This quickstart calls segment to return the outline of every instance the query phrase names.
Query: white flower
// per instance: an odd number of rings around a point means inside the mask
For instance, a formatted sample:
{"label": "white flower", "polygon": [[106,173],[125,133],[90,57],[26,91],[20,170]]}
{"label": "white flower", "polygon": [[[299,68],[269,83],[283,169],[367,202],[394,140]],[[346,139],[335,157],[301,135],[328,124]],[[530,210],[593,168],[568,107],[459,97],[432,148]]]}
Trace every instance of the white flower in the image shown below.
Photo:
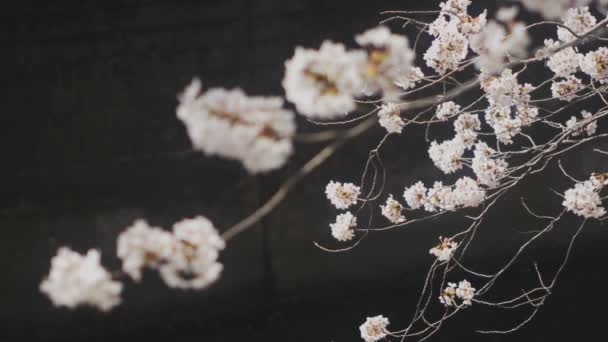
{"label": "white flower", "polygon": [[468,306],[472,305],[472,300],[475,295],[476,289],[472,287],[468,281],[464,280],[459,282],[458,286],[454,283],[448,283],[447,287],[443,289],[439,298],[440,302],[446,306],[450,307],[453,306],[459,306],[456,302],[456,297],[462,301],[462,305]]}
{"label": "white flower", "polygon": [[478,143],[474,152],[474,157],[471,165],[479,183],[492,187],[497,186],[499,183],[500,178],[502,178],[508,167],[507,163],[504,159],[494,158],[493,156],[495,151],[487,146],[485,143]]}
{"label": "white flower", "polygon": [[567,210],[572,212],[577,215],[587,218],[598,218],[606,214],[606,212],[602,204],[597,188],[591,180],[575,184],[575,187],[567,190],[564,195],[563,205]]}
{"label": "white flower", "polygon": [[458,132],[454,138],[455,139],[459,139],[466,149],[471,149],[474,145],[477,140],[478,135],[475,131],[471,130],[463,130],[462,132]]}
{"label": "white flower", "polygon": [[[485,112],[485,118],[487,123],[491,125],[498,140],[504,144],[509,144],[513,143],[512,138],[521,132],[521,127],[534,121],[532,119],[538,115],[538,109],[529,106],[529,102],[531,98],[529,94],[532,90],[533,86],[529,84],[520,85],[517,81],[517,75],[512,73],[511,69],[505,69],[499,77],[486,77],[482,78],[482,86],[487,95],[490,105]],[[511,109],[514,106],[518,109],[518,113],[513,117]]]}
{"label": "white flower", "polygon": [[437,119],[442,120],[446,120],[451,117],[459,113],[461,109],[461,107],[452,101],[446,101],[448,102],[444,102],[437,106],[436,110],[436,114]]}
{"label": "white flower", "polygon": [[599,191],[600,190],[604,188],[604,186],[608,185],[608,173],[592,173],[590,179],[595,189]]}
{"label": "white flower", "polygon": [[[597,120],[590,123],[585,126],[585,133],[589,136],[593,135],[596,133],[597,127]],[[583,119],[587,119],[592,118],[593,114],[585,110],[582,110],[581,113]]]}
{"label": "white flower", "polygon": [[420,81],[425,77],[422,71],[419,67],[413,67],[409,73],[399,75],[394,81],[395,85],[405,90],[409,89],[413,87]]}
{"label": "white flower", "polygon": [[420,69],[414,70],[413,64],[415,57],[413,50],[409,46],[408,39],[404,36],[391,33],[389,29],[385,26],[378,26],[354,37],[356,42],[367,51],[367,64],[365,69],[366,89],[366,93],[375,93],[382,90],[384,97],[390,99],[398,96],[398,90],[396,82],[399,82],[403,86],[406,79],[408,80],[406,89],[413,86],[420,77]]}
{"label": "white flower", "polygon": [[103,311],[108,311],[121,302],[120,296],[122,289],[122,283],[112,280],[111,275],[100,265],[100,253],[95,250],[90,250],[84,256],[65,247],[61,247],[51,261],[51,269],[49,275],[40,285],[40,290],[49,296],[55,306],[65,306],[69,308],[73,308],[79,305],[88,305],[96,307]]}
{"label": "white flower", "polygon": [[198,215],[197,217],[176,222],[173,226],[173,235],[176,242],[176,247],[172,255],[164,264],[160,266],[160,274],[162,278],[169,287],[185,289],[201,289],[207,287],[218,279],[223,268],[222,264],[217,261],[219,255],[219,251],[225,248],[225,243],[211,222],[206,218]]}
{"label": "white flower", "polygon": [[373,317],[368,317],[364,323],[360,327],[361,337],[367,342],[375,342],[385,338],[388,334],[387,326],[389,325],[389,319],[380,315]]}
{"label": "white flower", "polygon": [[[575,73],[579,66],[579,60],[582,56],[575,51],[573,47],[568,47],[551,54],[547,61],[547,65],[550,70],[554,72],[556,76],[565,77]],[[561,44],[558,42],[556,42],[550,39],[546,39],[545,42],[546,49],[550,50],[556,48]]]}
{"label": "white flower", "polygon": [[[575,137],[579,136],[582,133],[583,129],[585,133],[590,136],[595,134],[597,129],[597,121],[590,122],[583,127],[578,127],[579,122],[575,116],[572,116],[566,123],[566,128],[573,129],[572,136]],[[581,114],[584,120],[591,118],[593,114],[587,111],[583,110]]]}
{"label": "white flower", "polygon": [[[589,7],[585,6],[584,7],[572,8],[569,9],[562,18],[563,24],[569,28],[578,35],[584,34],[596,25],[597,20],[589,11]],[[558,38],[563,42],[569,42],[577,38],[567,29],[562,27],[558,27],[557,32]]]}
{"label": "white flower", "polygon": [[397,200],[393,199],[393,195],[390,195],[386,202],[384,206],[381,205],[380,207],[382,211],[382,215],[387,218],[391,222],[396,224],[406,221],[405,217],[401,214],[403,209],[403,207]]}
{"label": "white flower", "polygon": [[457,287],[455,291],[456,297],[457,297],[461,300],[463,305],[467,305],[470,306],[475,295],[476,289],[471,286],[471,283],[466,280],[463,280],[459,282],[458,289]]}
{"label": "white flower", "polygon": [[462,133],[466,131],[479,131],[481,128],[481,123],[478,117],[478,115],[474,114],[466,113],[462,113],[457,118],[454,123],[455,131],[458,133]]}
{"label": "white flower", "polygon": [[551,86],[552,97],[557,98],[564,101],[570,102],[577,97],[576,92],[582,89],[583,87],[582,81],[578,78],[574,76],[569,76],[565,79],[560,81],[554,81]]}
{"label": "white flower", "polygon": [[456,290],[456,286],[458,286],[454,283],[448,283],[446,287],[441,292],[439,299],[439,301],[447,307],[455,306],[457,305],[455,300]]}
{"label": "white flower", "polygon": [[175,246],[175,241],[171,233],[155,227],[150,227],[145,220],[136,220],[133,225],[120,234],[117,240],[117,255],[122,261],[122,267],[123,271],[136,281],[141,281],[141,272],[144,267],[150,267],[155,268],[163,262],[171,257]]}
{"label": "white flower", "polygon": [[450,259],[454,253],[458,246],[458,243],[448,238],[439,237],[440,243],[429,251],[430,254],[435,256],[439,261],[446,261]]}
{"label": "white flower", "polygon": [[462,163],[461,158],[466,148],[462,140],[457,137],[457,138],[445,141],[439,144],[435,141],[431,142],[428,152],[431,159],[436,166],[446,174],[452,173],[462,168]]}
{"label": "white flower", "polygon": [[424,205],[425,210],[429,212],[434,212],[444,210],[448,211],[454,209],[457,205],[454,195],[450,186],[444,186],[443,183],[438,181],[434,183],[433,188],[428,189],[427,196],[427,201]]}
{"label": "white flower", "polygon": [[382,105],[378,113],[379,119],[379,124],[383,127],[390,133],[401,133],[403,128],[405,124],[400,115],[400,110],[398,105],[394,103],[388,103]]}
{"label": "white flower", "polygon": [[484,82],[484,90],[487,94],[491,105],[496,107],[505,106],[512,106],[526,100],[526,98],[521,98],[527,94],[521,90],[526,90],[517,82],[517,74],[514,74],[511,69],[508,68],[503,70],[499,77],[493,77]]}
{"label": "white flower", "polygon": [[452,192],[456,205],[466,207],[476,207],[480,205],[483,201],[485,197],[485,191],[479,188],[477,182],[469,177],[464,176],[456,181],[455,186]]}
{"label": "white flower", "polygon": [[356,204],[357,200],[361,193],[359,187],[351,183],[342,183],[330,181],[326,187],[325,192],[327,197],[331,202],[337,209],[346,209],[352,205]]}
{"label": "white flower", "polygon": [[331,232],[333,237],[339,241],[347,241],[351,240],[354,236],[354,232],[353,228],[355,228],[357,224],[357,217],[353,216],[351,212],[347,212],[338,215],[335,223],[330,224]]}
{"label": "white flower", "polygon": [[427,189],[422,182],[419,181],[410,187],[405,189],[403,197],[405,198],[406,202],[410,208],[414,209],[418,209],[425,203],[427,199],[426,197]]}
{"label": "white flower", "polygon": [[608,71],[608,48],[604,47],[600,47],[597,50],[589,52],[583,57],[581,57],[579,61],[581,70],[592,77],[593,79],[598,80],[602,83],[607,83]]}
{"label": "white flower", "polygon": [[440,14],[429,26],[429,33],[436,37],[440,36],[448,31],[455,31],[467,36],[479,32],[485,26],[487,19],[487,11],[485,11],[475,18],[467,14],[467,8],[471,1],[454,1],[450,0],[440,4],[441,9]]}
{"label": "white flower", "polygon": [[293,112],[282,108],[283,100],[278,97],[249,97],[239,89],[228,90],[219,88],[212,88],[201,94],[201,82],[195,78],[179,98],[180,103],[177,109],[177,117],[185,123],[190,138],[195,149],[202,151],[208,155],[217,155],[225,158],[239,160],[249,172],[254,173],[269,171],[282,167],[292,152],[292,137],[295,132],[295,120]]}
{"label": "white flower", "polygon": [[440,6],[442,12],[451,13],[454,15],[466,15],[468,6],[471,4],[471,0],[448,0],[444,2],[441,2],[439,6]]}
{"label": "white flower", "polygon": [[506,118],[502,120],[496,122],[493,126],[497,139],[502,143],[507,145],[513,143],[512,138],[521,132],[523,124],[517,116],[513,118]]}
{"label": "white flower", "polygon": [[465,36],[455,30],[444,31],[440,36],[433,40],[431,46],[424,55],[424,59],[427,65],[435,70],[439,74],[444,74],[448,71],[457,69],[461,61],[465,59],[468,51],[468,40]]}
{"label": "white flower", "polygon": [[539,108],[530,106],[529,103],[524,102],[517,105],[516,108],[517,109],[516,116],[521,122],[522,126],[524,125],[528,125],[534,122],[539,112]]}
{"label": "white flower", "polygon": [[296,48],[294,56],[285,63],[285,75],[282,84],[285,91],[287,100],[294,103],[298,112],[308,117],[322,119],[331,119],[344,116],[356,108],[355,97],[363,92],[364,81],[362,72],[366,63],[366,53],[362,51],[347,51],[343,44],[324,41],[319,50],[308,49],[300,47]]}

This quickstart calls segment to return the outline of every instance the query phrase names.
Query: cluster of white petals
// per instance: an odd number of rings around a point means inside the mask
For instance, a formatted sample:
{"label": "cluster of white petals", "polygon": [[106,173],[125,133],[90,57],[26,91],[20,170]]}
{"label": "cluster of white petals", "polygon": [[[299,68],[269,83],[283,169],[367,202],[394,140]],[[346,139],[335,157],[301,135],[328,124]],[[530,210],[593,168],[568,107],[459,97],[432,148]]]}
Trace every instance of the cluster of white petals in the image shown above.
{"label": "cluster of white petals", "polygon": [[428,25],[429,33],[435,37],[431,45],[424,55],[424,59],[427,65],[432,68],[439,74],[444,74],[449,71],[457,69],[462,61],[467,57],[469,45],[469,36],[485,31],[487,11],[485,11],[477,17],[473,17],[467,13],[467,8],[471,2],[467,0],[450,0],[440,3],[441,10],[437,19]]}
{"label": "cluster of white petals", "polygon": [[571,8],[562,16],[563,25],[569,28],[570,30],[563,27],[558,27],[557,30],[558,39],[563,42],[569,42],[577,38],[570,31],[571,29],[577,36],[585,33],[595,26],[597,22],[596,18],[591,14],[588,6],[583,6],[581,7]]}
{"label": "cluster of white petals", "polygon": [[607,185],[608,185],[608,173],[592,173],[590,179],[593,185],[598,191],[602,189]]}
{"label": "cluster of white petals", "polygon": [[430,254],[435,256],[439,261],[446,261],[450,259],[454,253],[458,246],[458,243],[448,238],[439,237],[440,243],[436,246],[429,250]]}
{"label": "cluster of white petals", "polygon": [[292,58],[285,62],[285,74],[282,83],[288,101],[294,103],[298,112],[308,117],[322,119],[331,119],[345,116],[356,108],[355,97],[361,94],[364,87],[363,71],[367,58],[366,53],[362,51],[347,51],[343,44],[328,41],[324,41],[318,50],[297,47]]}
{"label": "cluster of white petals", "polygon": [[469,177],[464,176],[457,180],[454,186],[443,185],[443,183],[439,181],[434,182],[433,187],[427,189],[421,181],[404,190],[404,197],[409,207],[415,209],[422,207],[429,212],[433,212],[445,210],[452,210],[458,207],[477,207],[482,203],[485,197],[485,191],[478,186],[477,182]]}
{"label": "cluster of white petals", "polygon": [[452,101],[448,101],[442,103],[437,106],[435,115],[437,119],[442,120],[446,120],[451,117],[455,116],[456,114],[460,113],[461,109],[461,107],[454,102]]}
{"label": "cluster of white petals", "polygon": [[342,183],[331,181],[327,184],[325,191],[327,197],[331,202],[337,209],[346,209],[355,204],[357,200],[361,193],[360,188],[351,183]]}
{"label": "cluster of white petals", "polygon": [[467,13],[467,8],[472,2],[468,0],[448,0],[448,1],[440,3],[441,12],[434,22],[429,25],[429,31],[433,36],[438,37],[447,31],[457,32],[467,37],[472,34],[480,32],[486,24],[487,11],[485,11],[475,18]]}
{"label": "cluster of white petals", "polygon": [[446,306],[450,307],[453,306],[458,306],[456,299],[457,297],[461,301],[462,305],[468,306],[472,305],[472,300],[475,295],[476,289],[471,286],[471,283],[466,280],[462,280],[464,281],[460,281],[458,285],[454,283],[448,283],[447,287],[443,289],[439,298],[440,302]]}
{"label": "cluster of white petals", "polygon": [[415,55],[409,44],[407,37],[400,35],[394,34],[385,26],[379,26],[356,36],[354,40],[367,51],[367,62],[364,74],[366,84],[364,89],[367,94],[382,92],[385,99],[391,99],[397,97],[400,88],[407,89],[413,87],[423,76],[421,69],[413,67]]}
{"label": "cluster of white petals", "polygon": [[337,216],[335,223],[330,224],[331,232],[332,236],[339,241],[347,241],[351,240],[354,236],[354,229],[357,225],[357,217],[353,216],[351,212],[346,212]]}
{"label": "cluster of white petals", "polygon": [[576,92],[580,91],[583,87],[582,81],[578,78],[571,75],[566,78],[559,81],[554,81],[551,86],[552,97],[558,99],[569,102],[575,99],[577,96]]}
{"label": "cluster of white petals", "polygon": [[140,219],[120,234],[117,240],[117,255],[122,261],[122,267],[123,271],[136,281],[140,281],[142,269],[146,267],[156,268],[164,261],[169,259],[173,253],[175,241],[171,233],[160,228],[154,227],[150,227],[146,221]]}
{"label": "cluster of white petals", "polygon": [[383,104],[378,112],[380,126],[384,127],[389,133],[401,133],[403,128],[405,124],[403,120],[400,115],[400,109],[398,104],[394,103],[387,103]]}
{"label": "cluster of white petals", "polygon": [[178,118],[183,121],[194,148],[202,151],[208,155],[215,155],[240,161],[249,172],[254,173],[269,171],[283,166],[292,152],[292,137],[296,130],[294,113],[283,108],[283,100],[278,97],[249,97],[240,89],[227,90],[220,88],[212,88],[201,94],[201,82],[195,78],[180,96],[177,111]]}
{"label": "cluster of white petals", "polygon": [[458,117],[454,122],[454,126],[456,134],[456,138],[460,139],[463,145],[468,149],[469,149],[474,145],[477,138],[477,133],[475,132],[481,130],[481,122],[479,119],[477,114],[463,113],[458,116]]}
{"label": "cluster of white petals", "polygon": [[446,211],[454,210],[457,204],[451,186],[445,185],[441,181],[437,181],[433,183],[433,187],[428,189],[427,196],[427,200],[424,205],[424,209],[429,212]]}
{"label": "cluster of white petals", "polygon": [[495,155],[496,151],[489,147],[486,143],[480,142],[475,145],[474,156],[471,166],[476,176],[479,183],[491,187],[497,186],[506,171],[508,167],[508,163],[504,159],[498,158]]}
{"label": "cluster of white petals", "polygon": [[468,207],[478,207],[483,201],[485,197],[485,191],[479,187],[476,181],[469,177],[464,176],[456,181],[453,191],[454,200],[457,206]]}
{"label": "cluster of white petals", "polygon": [[408,206],[413,209],[417,209],[421,207],[426,203],[427,199],[427,189],[424,184],[420,180],[413,185],[405,189],[403,196]]}
{"label": "cluster of white petals", "polygon": [[448,71],[457,69],[461,61],[462,61],[466,58],[468,51],[468,39],[462,34],[455,29],[455,25],[448,25],[447,27],[452,29],[443,30],[439,36],[434,39],[430,47],[425,53],[423,57],[427,65],[433,69],[439,74],[444,74]]}
{"label": "cluster of white petals", "polygon": [[568,189],[564,194],[563,206],[568,210],[579,216],[582,216],[586,218],[598,218],[605,215],[606,211],[602,204],[599,192],[601,189],[596,181],[588,180],[587,181],[576,183],[574,188]]}
{"label": "cluster of white petals", "polygon": [[143,220],[138,220],[119,235],[117,242],[117,253],[123,264],[122,269],[136,281],[140,281],[142,269],[146,267],[159,270],[162,278],[168,286],[178,288],[189,288],[198,289],[205,288],[218,279],[223,267],[218,261],[219,253],[226,245],[211,222],[202,216],[181,220],[174,224],[172,233],[156,227],[151,227]]}
{"label": "cluster of white petals", "polygon": [[164,264],[160,266],[160,274],[162,278],[168,286],[183,289],[201,289],[207,287],[218,279],[223,267],[217,260],[219,256],[219,251],[225,248],[225,243],[216,230],[211,221],[201,216],[190,219],[184,219],[175,223],[172,230],[175,241],[175,245],[174,252],[168,260]]}
{"label": "cluster of white petals", "polygon": [[596,50],[589,52],[583,57],[581,57],[579,62],[581,70],[593,78],[593,79],[598,80],[602,83],[608,83],[608,48],[604,47],[601,47]]}
{"label": "cluster of white petals", "polygon": [[456,290],[456,296],[460,299],[462,300],[462,304],[465,305],[471,305],[472,303],[472,299],[473,299],[475,295],[476,289],[471,286],[471,283],[466,280],[461,280],[463,281],[460,281],[457,289]]}
{"label": "cluster of white petals", "polygon": [[461,138],[458,136],[451,140],[447,140],[441,143],[437,143],[436,141],[432,141],[428,151],[429,156],[435,165],[446,174],[452,173],[462,168],[462,161],[461,159],[466,149],[466,146]]}
{"label": "cluster of white petals", "polygon": [[586,110],[581,111],[582,119],[580,122],[575,116],[572,116],[566,123],[566,129],[571,129],[574,131],[570,134],[574,137],[579,136],[583,132],[589,136],[595,135],[597,128],[597,121],[593,121],[584,125],[578,124],[582,121],[589,119],[594,115]]}
{"label": "cluster of white petals", "polygon": [[566,77],[575,73],[579,66],[579,61],[582,56],[572,47],[564,48],[556,52],[552,52],[560,46],[560,43],[550,39],[545,39],[545,48],[543,51],[549,55],[547,63],[548,68],[555,73],[556,76],[562,77]]}
{"label": "cluster of white petals", "polygon": [[40,290],[49,296],[55,306],[64,306],[70,308],[74,308],[79,305],[88,305],[93,306],[103,311],[108,311],[121,302],[120,296],[122,289],[122,283],[112,280],[111,274],[100,265],[100,253],[95,250],[89,250],[86,255],[82,255],[66,247],[62,247],[58,251],[57,255],[52,258],[49,276],[40,284]]}
{"label": "cluster of white petals", "polygon": [[389,322],[388,318],[379,315],[374,317],[368,317],[364,323],[360,326],[361,338],[367,342],[375,342],[383,339],[390,333],[387,329]]}
{"label": "cluster of white petals", "polygon": [[[530,93],[534,87],[530,84],[526,84],[520,85],[517,80],[517,74],[514,74],[511,69],[504,69],[498,77],[484,75],[480,76],[483,80],[482,87],[486,93],[489,102],[489,106],[486,110],[485,115],[486,122],[492,127],[497,138],[502,144],[513,144],[512,138],[521,132],[522,126],[529,124],[538,116],[538,108],[530,106]],[[513,111],[514,106],[516,110],[514,114]]]}
{"label": "cluster of white petals", "polygon": [[387,199],[386,204],[380,206],[383,216],[385,217],[391,222],[396,224],[404,222],[406,220],[402,213],[403,207],[398,201],[394,199],[391,194]]}
{"label": "cluster of white petals", "polygon": [[524,24],[513,20],[517,12],[514,12],[512,7],[507,9],[501,9],[497,14],[497,19],[502,19],[503,22],[493,20],[489,21],[481,31],[470,38],[470,45],[472,50],[480,56],[476,61],[476,65],[483,73],[497,73],[501,71],[509,56],[520,58],[525,56],[530,40],[528,33]]}

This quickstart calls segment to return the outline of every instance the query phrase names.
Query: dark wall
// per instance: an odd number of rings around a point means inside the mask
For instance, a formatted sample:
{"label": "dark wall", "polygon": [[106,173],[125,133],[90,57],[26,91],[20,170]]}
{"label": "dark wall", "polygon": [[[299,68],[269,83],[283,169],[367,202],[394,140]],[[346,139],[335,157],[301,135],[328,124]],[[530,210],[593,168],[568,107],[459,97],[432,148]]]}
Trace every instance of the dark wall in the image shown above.
{"label": "dark wall", "polygon": [[[353,35],[380,22],[382,10],[435,8],[436,2],[401,1],[239,0],[205,1],[92,1],[20,2],[2,11],[4,51],[0,56],[4,83],[2,134],[4,155],[0,226],[4,232],[0,245],[4,274],[0,294],[0,341],[67,341],[160,338],[176,341],[238,341],[247,340],[290,341],[358,341],[358,326],[368,315],[385,314],[399,328],[409,319],[427,268],[433,260],[427,254],[439,234],[448,235],[462,229],[467,222],[459,214],[403,229],[372,235],[358,248],[345,254],[328,254],[314,247],[313,240],[335,248],[327,227],[337,214],[323,196],[324,185],[331,179],[357,182],[368,152],[383,135],[377,127],[346,147],[296,189],[272,215],[231,242],[221,258],[226,267],[220,282],[205,292],[168,291],[154,273],[146,274],[142,285],[126,282],[123,305],[106,315],[84,308],[73,311],[55,309],[37,288],[48,271],[50,258],[65,244],[79,251],[100,247],[107,267],[120,268],[114,247],[116,235],[138,217],[166,227],[182,217],[204,214],[222,231],[261,204],[286,176],[322,146],[298,144],[298,153],[284,170],[257,177],[248,176],[237,164],[193,153],[183,127],[175,117],[176,95],[196,75],[208,86],[240,86],[252,94],[282,94],[283,62],[290,57],[296,45],[317,46],[326,37],[352,44]],[[560,284],[537,320],[515,335],[490,337],[473,334],[475,328],[504,328],[516,324],[523,312],[492,314],[483,308],[473,307],[432,340],[520,341],[524,340],[591,336],[602,330],[601,317],[590,312],[608,303],[602,294],[605,227],[595,224],[586,229]],[[467,262],[487,273],[503,262],[527,236],[519,232],[539,227],[521,208],[517,199],[524,194],[532,198],[532,205],[551,214],[559,210],[559,198],[550,197],[547,184],[561,191],[569,184],[552,166],[547,176],[531,178],[500,207],[494,210]],[[389,175],[388,190],[400,197],[404,187],[421,178],[428,183],[441,176],[427,157],[424,133],[409,129],[401,136],[391,137],[383,153]],[[519,294],[521,284],[534,284],[531,262],[538,259],[549,274],[555,271],[577,220],[567,220],[516,265],[501,288],[505,296]],[[588,154],[589,148],[569,154],[571,171],[580,177],[607,164]]]}

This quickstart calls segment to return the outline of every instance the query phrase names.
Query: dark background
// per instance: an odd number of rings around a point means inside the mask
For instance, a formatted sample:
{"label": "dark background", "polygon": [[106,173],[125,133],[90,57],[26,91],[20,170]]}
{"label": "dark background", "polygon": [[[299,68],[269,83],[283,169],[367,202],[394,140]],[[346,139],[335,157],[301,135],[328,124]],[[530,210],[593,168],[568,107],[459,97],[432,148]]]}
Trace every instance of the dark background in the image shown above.
{"label": "dark background", "polygon": [[[461,230],[466,222],[458,215],[368,237],[359,248],[343,254],[329,254],[314,247],[313,240],[335,248],[328,225],[337,215],[322,193],[329,179],[357,182],[368,152],[383,135],[378,126],[347,146],[293,191],[286,202],[258,225],[234,239],[220,257],[226,268],[220,281],[206,292],[169,291],[153,272],[146,273],[142,285],[125,281],[124,303],[106,315],[85,307],[76,310],[56,309],[37,287],[48,271],[50,258],[64,245],[83,252],[90,248],[101,248],[105,266],[116,270],[121,266],[115,255],[115,236],[138,217],[168,228],[177,219],[204,214],[222,231],[260,205],[284,179],[322,145],[296,145],[297,154],[285,169],[255,178],[246,174],[238,164],[193,153],[182,124],[175,118],[176,95],[196,75],[208,86],[242,87],[250,94],[282,94],[283,63],[297,44],[316,48],[325,37],[352,44],[354,35],[382,21],[379,11],[398,9],[436,9],[437,1],[252,0],[192,1],[123,0],[119,1],[88,0],[52,2],[18,2],[2,9],[2,61],[3,97],[2,130],[4,164],[1,173],[0,252],[3,274],[0,284],[0,341],[164,340],[179,341],[360,341],[358,327],[369,315],[384,314],[396,330],[408,323],[431,258],[427,253],[440,234],[449,235]],[[566,341],[598,336],[604,341],[605,269],[607,228],[594,222],[584,230],[554,294],[532,323],[515,334],[504,336],[477,335],[475,329],[509,328],[517,324],[530,309],[509,312],[489,310],[477,304],[446,325],[431,341],[518,341],[547,340]],[[492,211],[465,263],[482,272],[490,272],[502,265],[527,236],[523,231],[538,228],[542,224],[524,213],[518,201],[524,194],[534,208],[548,215],[560,211],[560,201],[547,187],[562,191],[571,185],[552,164],[545,175],[531,178]],[[400,199],[404,187],[420,179],[428,184],[441,176],[428,158],[423,133],[409,128],[403,135],[390,137],[383,154],[390,177],[387,188]],[[547,278],[555,271],[578,221],[570,215],[557,229],[531,248],[496,288],[494,299],[515,296],[536,283],[531,262],[538,261]],[[606,164],[587,147],[576,150],[566,157],[569,171],[582,179],[592,171],[602,171]],[[315,129],[302,124],[300,131]]]}

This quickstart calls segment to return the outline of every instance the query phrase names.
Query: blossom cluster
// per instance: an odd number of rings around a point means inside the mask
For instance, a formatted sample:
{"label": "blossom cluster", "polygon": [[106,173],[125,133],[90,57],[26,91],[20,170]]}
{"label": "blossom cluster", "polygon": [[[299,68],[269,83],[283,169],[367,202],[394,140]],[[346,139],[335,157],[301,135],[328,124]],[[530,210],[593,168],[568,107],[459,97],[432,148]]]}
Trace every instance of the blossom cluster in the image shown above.
{"label": "blossom cluster", "polygon": [[404,222],[407,219],[402,215],[403,207],[398,201],[394,199],[391,194],[387,199],[386,204],[380,206],[382,214],[385,217],[391,222],[396,224]]}
{"label": "blossom cluster", "polygon": [[395,103],[389,102],[381,106],[378,113],[380,126],[384,127],[389,133],[401,133],[405,123],[400,115],[400,110],[399,106]]}
{"label": "blossom cluster", "polygon": [[435,37],[431,45],[424,55],[424,59],[427,65],[433,69],[439,74],[444,74],[451,70],[456,70],[460,64],[467,56],[469,47],[469,37],[480,32],[486,24],[487,11],[474,18],[466,12],[471,0],[448,0],[440,4],[441,10],[437,19],[429,25],[429,33]]}
{"label": "blossom cluster", "polygon": [[[520,133],[523,126],[531,124],[538,115],[538,109],[530,105],[531,98],[529,94],[534,88],[531,84],[519,84],[517,80],[517,75],[507,68],[503,70],[499,76],[489,76],[483,80],[482,87],[487,95],[489,106],[485,112],[485,121],[492,127],[497,138],[503,144],[513,144],[513,137]],[[512,112],[515,107],[515,113]]]}
{"label": "blossom cluster", "polygon": [[103,311],[108,311],[121,302],[122,283],[112,280],[111,274],[100,265],[100,253],[96,250],[89,250],[86,255],[82,255],[66,247],[61,247],[51,261],[51,269],[49,275],[40,285],[40,290],[50,298],[55,306],[63,306],[71,308],[81,305],[88,305],[93,306]]}
{"label": "blossom cluster", "polygon": [[366,342],[375,342],[383,339],[390,333],[387,329],[389,322],[388,318],[381,315],[372,317],[368,317],[364,323],[360,326],[360,330],[361,336]]}
{"label": "blossom cluster", "polygon": [[606,183],[606,180],[602,173],[599,175],[593,174],[589,180],[582,182],[576,183],[574,187],[565,191],[563,205],[567,210],[579,216],[587,218],[599,218],[605,215],[606,211],[602,204],[602,203],[599,193]]}
{"label": "blossom cluster", "polygon": [[440,243],[436,246],[429,250],[430,254],[435,256],[439,261],[446,261],[450,259],[458,247],[458,243],[449,238],[439,237]]}
{"label": "blossom cluster", "polygon": [[448,286],[442,290],[439,299],[441,303],[448,307],[454,306],[458,306],[456,299],[459,299],[462,303],[459,305],[468,306],[472,305],[472,300],[475,295],[476,289],[471,286],[471,283],[466,280],[461,280],[458,284],[452,283],[448,283]]}
{"label": "blossom cluster", "polygon": [[480,142],[475,145],[474,156],[472,160],[471,166],[476,176],[479,183],[491,187],[495,187],[500,183],[500,179],[503,177],[507,170],[508,164],[506,160],[497,156],[496,151],[483,142]]}
{"label": "blossom cluster", "polygon": [[337,240],[342,242],[351,240],[354,236],[354,229],[357,225],[357,217],[353,216],[351,212],[347,211],[347,212],[338,215],[335,223],[330,224],[331,232],[333,237]]}
{"label": "blossom cluster", "polygon": [[574,131],[570,134],[574,137],[580,136],[582,132],[589,136],[595,135],[597,128],[597,121],[592,121],[586,124],[581,124],[581,122],[592,118],[593,114],[585,110],[581,111],[582,120],[580,122],[574,115],[566,122],[566,128]]}
{"label": "blossom cluster", "polygon": [[444,186],[442,182],[438,181],[434,183],[432,188],[426,188],[422,182],[418,182],[410,187],[406,188],[403,195],[408,206],[413,209],[417,209],[423,206],[426,211],[431,212],[446,210],[453,210],[459,207],[477,207],[482,203],[485,197],[485,190],[479,187],[476,181],[468,177],[464,176],[457,180],[454,186]]}
{"label": "blossom cluster", "polygon": [[212,88],[203,93],[201,83],[198,79],[194,79],[180,96],[177,111],[177,117],[184,122],[189,136],[195,149],[202,151],[208,155],[216,155],[226,158],[240,161],[249,172],[254,173],[264,172],[276,169],[284,165],[293,150],[292,139],[296,128],[294,115],[292,111],[283,108],[283,100],[279,97],[270,97],[248,96],[240,89],[227,90],[222,88]]}
{"label": "blossom cluster", "polygon": [[172,233],[156,227],[150,227],[144,220],[138,220],[118,236],[117,243],[117,255],[122,261],[123,271],[136,281],[140,281],[142,269],[146,267],[158,270],[162,278],[169,287],[187,289],[199,289],[207,287],[219,277],[223,267],[218,261],[219,251],[226,247],[224,242],[211,222],[202,216],[182,220],[174,223]]}
{"label": "blossom cluster", "polygon": [[398,98],[400,89],[407,89],[412,87],[424,77],[421,70],[413,66],[415,56],[405,36],[394,34],[385,26],[379,26],[356,36],[355,40],[363,49],[348,50],[343,44],[325,40],[318,50],[301,47],[297,47],[292,58],[285,63],[285,75],[282,83],[287,100],[294,103],[299,113],[311,118],[326,120],[342,117],[355,109],[357,98],[381,93],[386,101]]}
{"label": "blossom cluster", "polygon": [[[327,185],[325,191],[327,197],[334,206],[338,209],[346,209],[356,204],[358,199],[361,194],[361,188],[351,183],[342,183],[331,181]],[[354,229],[357,225],[357,218],[349,211],[338,215],[335,222],[330,225],[332,236],[337,240],[342,242],[351,240],[354,236]]]}

